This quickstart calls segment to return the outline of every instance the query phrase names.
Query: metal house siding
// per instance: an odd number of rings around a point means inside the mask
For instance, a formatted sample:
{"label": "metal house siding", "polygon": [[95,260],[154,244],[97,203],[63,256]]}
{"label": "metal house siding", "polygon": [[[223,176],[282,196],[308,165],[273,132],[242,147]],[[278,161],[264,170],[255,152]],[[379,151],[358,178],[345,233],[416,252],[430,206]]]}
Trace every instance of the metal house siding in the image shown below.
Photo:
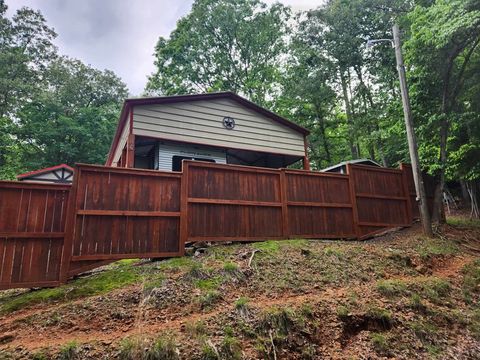
{"label": "metal house siding", "polygon": [[[206,101],[190,101],[172,104],[144,105],[135,106],[133,112],[133,131],[135,135],[222,147],[299,156],[304,156],[304,139],[302,134],[267,117],[243,106],[232,99],[217,99]],[[233,130],[225,129],[222,124],[222,119],[227,116],[234,118],[237,124]]]}
{"label": "metal house siding", "polygon": [[179,156],[208,158],[213,160],[219,164],[226,164],[226,152],[216,149],[201,148],[193,146],[175,145],[159,143],[158,148],[158,158],[156,166],[157,170],[161,170],[172,171],[172,159],[175,155]]}

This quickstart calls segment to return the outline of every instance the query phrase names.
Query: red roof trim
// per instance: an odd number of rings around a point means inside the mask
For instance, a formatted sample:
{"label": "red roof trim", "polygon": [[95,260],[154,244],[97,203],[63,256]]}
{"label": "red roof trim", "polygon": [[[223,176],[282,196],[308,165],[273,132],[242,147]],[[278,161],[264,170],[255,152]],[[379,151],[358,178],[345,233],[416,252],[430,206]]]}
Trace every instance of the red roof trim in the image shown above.
{"label": "red roof trim", "polygon": [[21,179],[35,175],[37,175],[56,170],[64,168],[72,172],[75,170],[71,167],[65,164],[60,164],[55,166],[54,166],[36,170],[24,173],[16,176],[18,178],[16,179]]}
{"label": "red roof trim", "polygon": [[250,109],[260,113],[269,118],[298,132],[299,132],[305,136],[309,135],[310,131],[294,123],[289,120],[262,107],[232,92],[214,92],[210,93],[189,95],[179,95],[159,97],[125,99],[116,132],[112,142],[106,163],[106,166],[111,166],[113,159],[113,155],[114,151],[118,145],[119,140],[124,127],[128,119],[128,113],[135,105],[143,105],[160,104],[181,102],[190,101],[196,101],[213,99],[226,98],[232,99]]}

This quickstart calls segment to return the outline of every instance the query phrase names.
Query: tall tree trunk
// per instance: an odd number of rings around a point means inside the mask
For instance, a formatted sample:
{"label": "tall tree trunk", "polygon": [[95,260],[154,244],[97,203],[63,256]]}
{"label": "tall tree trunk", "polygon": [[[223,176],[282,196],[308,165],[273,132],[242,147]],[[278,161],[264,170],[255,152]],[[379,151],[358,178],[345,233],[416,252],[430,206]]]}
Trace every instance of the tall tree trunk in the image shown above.
{"label": "tall tree trunk", "polygon": [[342,70],[339,70],[343,96],[345,105],[346,111],[347,122],[349,126],[350,132],[348,139],[350,149],[353,160],[359,157],[357,150],[355,146],[355,140],[353,122],[351,106],[348,94],[347,81],[344,74]]}

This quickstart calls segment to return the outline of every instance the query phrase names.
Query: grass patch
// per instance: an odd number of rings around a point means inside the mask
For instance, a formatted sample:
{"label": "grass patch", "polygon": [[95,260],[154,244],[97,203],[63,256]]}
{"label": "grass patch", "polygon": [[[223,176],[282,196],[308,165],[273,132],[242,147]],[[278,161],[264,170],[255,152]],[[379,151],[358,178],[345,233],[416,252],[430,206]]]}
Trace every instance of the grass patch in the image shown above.
{"label": "grass patch", "polygon": [[450,294],[451,289],[451,285],[447,280],[439,278],[432,278],[424,282],[421,286],[423,293],[431,302],[438,304],[443,303],[445,298]]}
{"label": "grass patch", "polygon": [[382,281],[378,281],[376,287],[378,292],[379,292],[383,295],[389,297],[404,295],[407,293],[407,286],[404,281],[396,280],[380,280]]}
{"label": "grass patch", "polygon": [[77,342],[75,341],[71,341],[61,347],[58,357],[59,360],[70,360],[77,359],[78,354],[79,350],[79,346]]}
{"label": "grass patch", "polygon": [[419,244],[416,248],[416,250],[419,255],[423,260],[438,256],[442,256],[451,255],[458,253],[459,249],[457,245],[451,241],[434,238],[432,239],[424,237],[419,237]]}
{"label": "grass patch", "polygon": [[464,298],[467,303],[471,303],[475,302],[475,299],[480,292],[480,259],[478,259],[468,264],[462,269],[463,277],[462,290]]}
{"label": "grass patch", "polygon": [[199,301],[200,304],[202,309],[207,309],[213,307],[216,303],[222,299],[222,296],[220,292],[215,290],[210,290],[204,294],[200,296]]}
{"label": "grass patch", "polygon": [[254,248],[260,250],[264,253],[268,254],[272,254],[277,253],[280,249],[281,246],[279,241],[269,240],[271,241],[259,242],[253,243],[252,246]]}
{"label": "grass patch", "polygon": [[162,335],[152,342],[146,341],[139,338],[129,338],[123,339],[120,343],[119,359],[124,360],[137,360],[141,359],[148,360],[175,360],[179,359],[179,352],[174,337],[170,335]]}
{"label": "grass patch", "polygon": [[409,324],[409,326],[417,337],[422,343],[424,345],[435,345],[436,335],[438,331],[438,328],[430,322],[422,321],[414,322]]}
{"label": "grass patch", "polygon": [[219,287],[221,283],[221,278],[219,277],[212,277],[214,278],[194,280],[194,286],[202,290],[217,290]]}
{"label": "grass patch", "polygon": [[140,269],[135,267],[130,266],[130,264],[118,264],[113,268],[83,278],[79,278],[57,288],[47,288],[28,292],[15,296],[7,297],[0,299],[0,313],[3,314],[9,313],[31,305],[42,303],[48,303],[63,300],[69,300],[96,295],[107,293],[115,289],[124,287],[136,282],[140,279]]}
{"label": "grass patch", "polygon": [[195,322],[190,322],[186,324],[186,330],[189,335],[196,337],[200,337],[206,334],[207,330],[207,328],[205,322],[201,320],[199,320]]}
{"label": "grass patch", "polygon": [[190,257],[185,256],[183,257],[177,257],[162,261],[158,263],[158,267],[164,269],[169,269],[184,268],[189,267],[198,262],[195,261],[195,260]]}
{"label": "grass patch", "polygon": [[324,254],[327,256],[334,256],[338,258],[341,258],[344,254],[343,250],[339,247],[335,246],[327,246],[324,250]]}
{"label": "grass patch", "polygon": [[232,262],[226,262],[225,264],[224,262],[223,269],[224,271],[231,274],[235,274],[238,270],[238,265]]}
{"label": "grass patch", "polygon": [[448,224],[455,227],[466,228],[480,228],[480,219],[471,219],[464,217],[456,217],[454,216],[450,217],[450,215],[447,219],[447,224]]}
{"label": "grass patch", "polygon": [[390,345],[387,339],[383,334],[375,332],[371,334],[371,341],[374,349],[377,353],[381,354],[386,353],[389,349]]}

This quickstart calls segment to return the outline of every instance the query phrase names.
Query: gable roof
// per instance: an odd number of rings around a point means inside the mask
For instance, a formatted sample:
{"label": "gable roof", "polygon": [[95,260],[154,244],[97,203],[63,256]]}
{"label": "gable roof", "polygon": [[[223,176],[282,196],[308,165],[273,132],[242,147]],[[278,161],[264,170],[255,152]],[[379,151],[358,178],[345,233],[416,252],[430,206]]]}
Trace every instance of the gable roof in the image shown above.
{"label": "gable roof", "polygon": [[73,168],[65,164],[61,164],[54,166],[40,169],[20,174],[16,176],[18,180],[23,179],[53,171],[57,170],[62,169],[62,168],[71,172],[75,171],[74,170]]}
{"label": "gable roof", "polygon": [[339,168],[348,164],[357,164],[366,163],[363,165],[367,165],[381,167],[383,166],[373,160],[364,158],[365,159],[356,159],[344,161],[329,167],[322,169],[321,172],[326,172]]}
{"label": "gable roof", "polygon": [[106,164],[110,164],[112,160],[113,154],[117,146],[124,127],[128,119],[127,119],[130,109],[138,105],[146,105],[167,104],[190,101],[196,101],[218,99],[231,99],[250,109],[263,115],[306,136],[310,133],[307,129],[281,116],[258,105],[232,92],[216,92],[199,94],[181,95],[154,97],[137,98],[125,99],[120,116],[119,122],[109,152]]}

